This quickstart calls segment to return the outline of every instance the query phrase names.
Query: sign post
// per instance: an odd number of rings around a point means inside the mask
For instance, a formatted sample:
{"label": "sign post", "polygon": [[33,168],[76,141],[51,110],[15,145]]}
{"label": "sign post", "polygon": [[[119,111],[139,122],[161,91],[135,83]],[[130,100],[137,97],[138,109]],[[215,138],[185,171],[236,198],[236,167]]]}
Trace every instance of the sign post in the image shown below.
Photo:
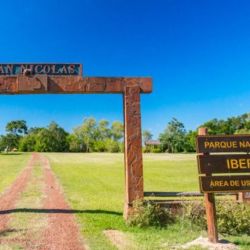
{"label": "sign post", "polygon": [[[213,193],[209,193],[205,192],[204,195],[205,203],[205,207],[207,219],[208,234],[208,238],[210,242],[217,243],[218,241],[218,233],[217,226],[216,215],[215,198]],[[207,134],[207,129],[205,128],[199,128],[198,134],[202,136],[208,135]],[[209,156],[209,153],[203,153],[203,156]],[[207,172],[206,177],[212,176],[210,175],[212,174],[208,173]]]}
{"label": "sign post", "polygon": [[[199,176],[200,190],[204,193],[205,197],[209,240],[213,242],[218,242],[218,235],[216,225],[216,214],[214,197],[214,193],[219,192],[243,192],[243,195],[247,195],[250,190],[250,135],[237,135],[211,136],[207,135],[207,131],[206,128],[200,128],[197,138],[197,157]],[[220,154],[225,153],[227,154]]]}

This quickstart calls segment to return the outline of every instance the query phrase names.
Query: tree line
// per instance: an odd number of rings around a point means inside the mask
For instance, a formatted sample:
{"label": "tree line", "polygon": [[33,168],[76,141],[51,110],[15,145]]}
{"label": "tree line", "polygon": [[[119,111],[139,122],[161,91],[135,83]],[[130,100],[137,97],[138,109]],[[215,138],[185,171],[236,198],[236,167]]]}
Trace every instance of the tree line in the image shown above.
{"label": "tree line", "polygon": [[[83,120],[82,124],[73,129],[72,133],[67,132],[55,122],[51,122],[47,127],[34,127],[28,128],[26,121],[22,120],[12,121],[6,124],[6,134],[0,136],[0,151],[11,151],[16,150],[26,152],[30,152],[34,151],[41,152],[123,152],[124,148],[123,137],[124,139],[124,127],[122,122],[118,121],[110,122],[106,120],[101,120],[97,122],[95,118],[91,117]],[[197,134],[197,130],[186,130],[184,124],[174,117],[167,125],[163,132],[159,135],[158,139],[159,143],[156,145],[149,145],[154,135],[148,130],[143,130],[142,135],[144,152],[167,152],[171,153],[184,152],[195,152],[195,142]],[[226,134],[246,134],[250,133],[250,112],[242,115],[225,119],[211,119],[198,127],[208,127],[208,133],[212,135]]]}
{"label": "tree line", "polygon": [[25,152],[31,152],[35,151],[40,152],[119,152],[123,151],[123,144],[122,140],[123,136],[123,125],[120,121],[115,121],[110,125],[107,120],[100,120],[98,123],[95,118],[90,117],[85,119],[81,125],[73,129],[72,133],[67,132],[55,122],[51,122],[47,127],[36,127],[28,128],[26,121],[22,120],[7,122],[6,129],[6,134],[0,137],[0,151],[6,151],[17,150]]}
{"label": "tree line", "polygon": [[202,124],[195,130],[191,130],[187,131],[185,128],[183,123],[174,118],[169,122],[166,128],[159,136],[159,141],[161,142],[159,151],[163,152],[168,152],[172,153],[181,152],[195,152],[196,148],[196,144],[195,144],[197,133],[199,127],[206,127],[208,130],[208,134],[213,135],[221,135],[244,134],[250,134],[250,113],[246,113],[239,116],[232,117],[225,119],[213,119],[206,122]]}

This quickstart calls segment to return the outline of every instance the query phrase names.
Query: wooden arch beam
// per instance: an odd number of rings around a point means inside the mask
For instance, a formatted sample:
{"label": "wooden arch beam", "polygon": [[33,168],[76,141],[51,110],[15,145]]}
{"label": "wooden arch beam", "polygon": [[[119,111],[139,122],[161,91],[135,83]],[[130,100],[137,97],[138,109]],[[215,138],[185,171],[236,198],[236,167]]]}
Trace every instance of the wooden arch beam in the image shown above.
{"label": "wooden arch beam", "polygon": [[70,76],[58,76],[36,75],[29,76],[21,75],[16,76],[0,76],[0,94],[40,94],[44,93],[63,94],[96,93],[125,93],[126,87],[139,87],[141,93],[148,93],[152,92],[152,78],[128,77],[92,77]]}

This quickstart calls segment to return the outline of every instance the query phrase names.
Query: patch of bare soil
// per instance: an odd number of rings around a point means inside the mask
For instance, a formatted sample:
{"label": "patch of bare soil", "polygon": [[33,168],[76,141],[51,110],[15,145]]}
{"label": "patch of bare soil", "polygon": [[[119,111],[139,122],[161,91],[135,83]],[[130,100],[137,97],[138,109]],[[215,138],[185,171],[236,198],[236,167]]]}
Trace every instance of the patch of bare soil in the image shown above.
{"label": "patch of bare soil", "polygon": [[238,248],[237,246],[229,242],[224,240],[220,240],[218,243],[214,243],[210,242],[207,238],[200,237],[191,242],[189,242],[182,246],[181,249],[188,249],[195,246],[198,247],[198,246],[202,248],[200,249],[217,250],[237,250]]}
{"label": "patch of bare soil", "polygon": [[125,250],[132,249],[132,245],[130,241],[126,235],[122,232],[117,230],[106,230],[103,232],[106,237],[110,240],[112,244],[120,250]]}
{"label": "patch of bare soil", "polygon": [[41,155],[40,156],[41,161],[44,168],[45,184],[45,193],[46,197],[42,209],[48,211],[48,227],[44,231],[41,240],[39,249],[44,250],[48,249],[49,250],[57,249],[66,250],[81,250],[85,249],[84,246],[82,238],[81,240],[80,232],[75,219],[73,212],[65,200],[62,190],[54,175],[51,170],[49,162],[47,158]]}

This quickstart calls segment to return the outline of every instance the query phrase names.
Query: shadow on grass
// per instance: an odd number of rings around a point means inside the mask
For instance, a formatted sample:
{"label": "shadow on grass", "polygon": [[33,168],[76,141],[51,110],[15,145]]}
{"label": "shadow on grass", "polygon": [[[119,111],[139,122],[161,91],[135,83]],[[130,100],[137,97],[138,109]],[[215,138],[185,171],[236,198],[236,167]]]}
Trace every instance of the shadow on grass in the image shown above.
{"label": "shadow on grass", "polygon": [[120,215],[118,216],[122,215],[122,213],[113,211],[101,210],[83,210],[65,209],[42,209],[24,208],[16,208],[18,209],[2,210],[0,211],[0,215],[16,213],[45,213],[49,214],[53,213],[58,214],[79,214],[83,213],[96,214],[103,214]]}
{"label": "shadow on grass", "polygon": [[4,236],[4,237],[9,235],[9,234],[17,232],[24,231],[23,229],[18,229],[20,230],[14,229],[8,229],[0,231],[0,236]]}

